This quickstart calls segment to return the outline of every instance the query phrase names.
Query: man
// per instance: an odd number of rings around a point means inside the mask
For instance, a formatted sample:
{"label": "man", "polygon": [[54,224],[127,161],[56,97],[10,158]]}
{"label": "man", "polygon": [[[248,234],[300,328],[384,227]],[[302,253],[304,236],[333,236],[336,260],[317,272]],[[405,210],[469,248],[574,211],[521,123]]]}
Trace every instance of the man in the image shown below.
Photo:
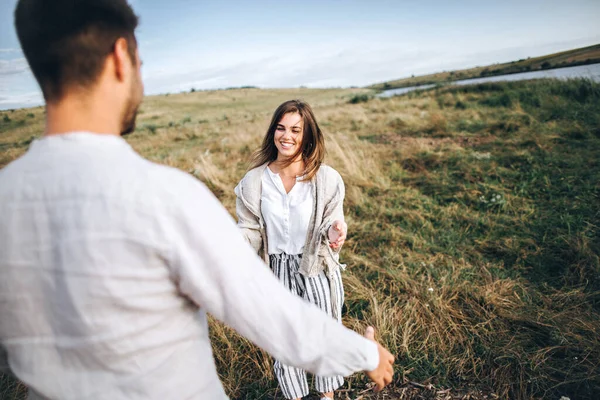
{"label": "man", "polygon": [[143,97],[140,64],[134,32],[138,20],[125,0],[20,0],[15,11],[15,23],[21,46],[46,99],[47,120],[44,138],[33,143],[26,154],[0,171],[0,352],[7,367],[30,388],[31,399],[226,399],[216,372],[209,342],[206,311],[227,324],[278,359],[320,375],[348,374],[365,369],[380,389],[391,381],[393,356],[373,340],[373,328],[368,329],[369,340],[339,325],[319,310],[287,292],[244,241],[232,219],[204,185],[183,172],[144,160],[119,136],[134,130],[136,111]]}

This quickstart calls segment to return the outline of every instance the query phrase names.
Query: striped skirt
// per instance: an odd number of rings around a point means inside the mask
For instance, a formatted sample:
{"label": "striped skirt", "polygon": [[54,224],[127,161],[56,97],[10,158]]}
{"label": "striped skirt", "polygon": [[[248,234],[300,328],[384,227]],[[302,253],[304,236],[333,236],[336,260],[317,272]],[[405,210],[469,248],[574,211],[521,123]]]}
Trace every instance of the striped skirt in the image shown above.
{"label": "striped skirt", "polygon": [[[317,277],[307,277],[298,272],[302,255],[288,255],[283,253],[270,255],[270,268],[282,283],[286,287],[293,293],[316,305],[327,314],[341,323],[341,309],[344,299],[344,294],[340,270],[336,270],[331,279],[323,271]],[[306,372],[301,369],[285,365],[275,359],[274,366],[274,371],[284,396],[288,399],[300,398],[309,394]],[[314,388],[321,393],[332,392],[344,384],[343,376],[326,377],[314,376]]]}

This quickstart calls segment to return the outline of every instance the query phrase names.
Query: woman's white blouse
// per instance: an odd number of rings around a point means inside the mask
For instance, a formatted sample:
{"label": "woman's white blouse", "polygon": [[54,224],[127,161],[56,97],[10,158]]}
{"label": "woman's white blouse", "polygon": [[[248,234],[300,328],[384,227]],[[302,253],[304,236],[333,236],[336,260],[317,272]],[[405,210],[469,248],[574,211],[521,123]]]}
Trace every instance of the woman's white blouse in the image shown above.
{"label": "woman's white blouse", "polygon": [[312,185],[308,182],[297,181],[293,188],[287,194],[279,174],[274,173],[267,167],[262,177],[261,206],[261,212],[265,223],[269,254],[277,254],[284,253],[293,255],[302,253],[305,243],[309,224],[313,208],[313,200]]}

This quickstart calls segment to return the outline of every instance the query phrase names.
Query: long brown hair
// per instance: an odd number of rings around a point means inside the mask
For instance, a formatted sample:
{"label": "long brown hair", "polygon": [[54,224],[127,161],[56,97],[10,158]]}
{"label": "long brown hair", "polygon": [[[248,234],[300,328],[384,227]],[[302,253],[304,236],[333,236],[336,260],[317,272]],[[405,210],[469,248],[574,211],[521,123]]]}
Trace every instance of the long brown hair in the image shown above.
{"label": "long brown hair", "polygon": [[298,152],[287,161],[285,165],[290,165],[301,154],[305,167],[303,176],[303,180],[307,181],[312,179],[316,174],[323,161],[325,154],[325,147],[323,135],[318,125],[311,107],[306,102],[299,100],[290,100],[281,104],[275,111],[261,146],[252,156],[250,169],[255,168],[269,162],[275,161],[278,155],[278,151],[274,141],[274,137],[277,126],[285,114],[292,113],[298,113],[301,117],[303,121],[303,133],[302,144]]}

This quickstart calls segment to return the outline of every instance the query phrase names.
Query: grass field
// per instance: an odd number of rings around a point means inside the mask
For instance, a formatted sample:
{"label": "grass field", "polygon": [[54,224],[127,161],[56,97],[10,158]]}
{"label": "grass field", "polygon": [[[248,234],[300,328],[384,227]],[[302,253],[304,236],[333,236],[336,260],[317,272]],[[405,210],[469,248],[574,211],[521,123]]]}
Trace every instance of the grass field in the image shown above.
{"label": "grass field", "polygon": [[506,63],[500,63],[454,71],[447,71],[431,74],[419,76],[413,76],[397,80],[379,83],[368,87],[377,90],[383,90],[423,85],[432,84],[440,84],[453,81],[475,78],[501,75],[565,67],[600,63],[600,44],[566,51],[538,57],[523,59]]}
{"label": "grass field", "polygon": [[[203,180],[234,216],[234,186],[244,174],[250,154],[258,146],[274,108],[285,99],[302,98],[312,104],[325,135],[328,151],[327,162],[343,174],[347,190],[345,206],[350,235],[341,255],[348,266],[344,279],[347,295],[345,325],[360,330],[373,323],[380,339],[397,357],[395,383],[381,395],[372,395],[362,374],[351,377],[339,398],[360,398],[493,399],[598,399],[600,384],[600,85],[586,80],[560,81],[541,80],[434,89],[387,99],[369,98],[370,90],[273,90],[243,89],[148,97],[142,107],[137,131],[127,138],[136,150],[153,161],[183,169]],[[281,399],[270,366],[271,358],[221,324],[211,320],[211,332],[219,374],[233,399]],[[0,112],[0,167],[22,154],[43,128],[43,108]],[[5,377],[3,398],[19,398],[19,387]]]}

